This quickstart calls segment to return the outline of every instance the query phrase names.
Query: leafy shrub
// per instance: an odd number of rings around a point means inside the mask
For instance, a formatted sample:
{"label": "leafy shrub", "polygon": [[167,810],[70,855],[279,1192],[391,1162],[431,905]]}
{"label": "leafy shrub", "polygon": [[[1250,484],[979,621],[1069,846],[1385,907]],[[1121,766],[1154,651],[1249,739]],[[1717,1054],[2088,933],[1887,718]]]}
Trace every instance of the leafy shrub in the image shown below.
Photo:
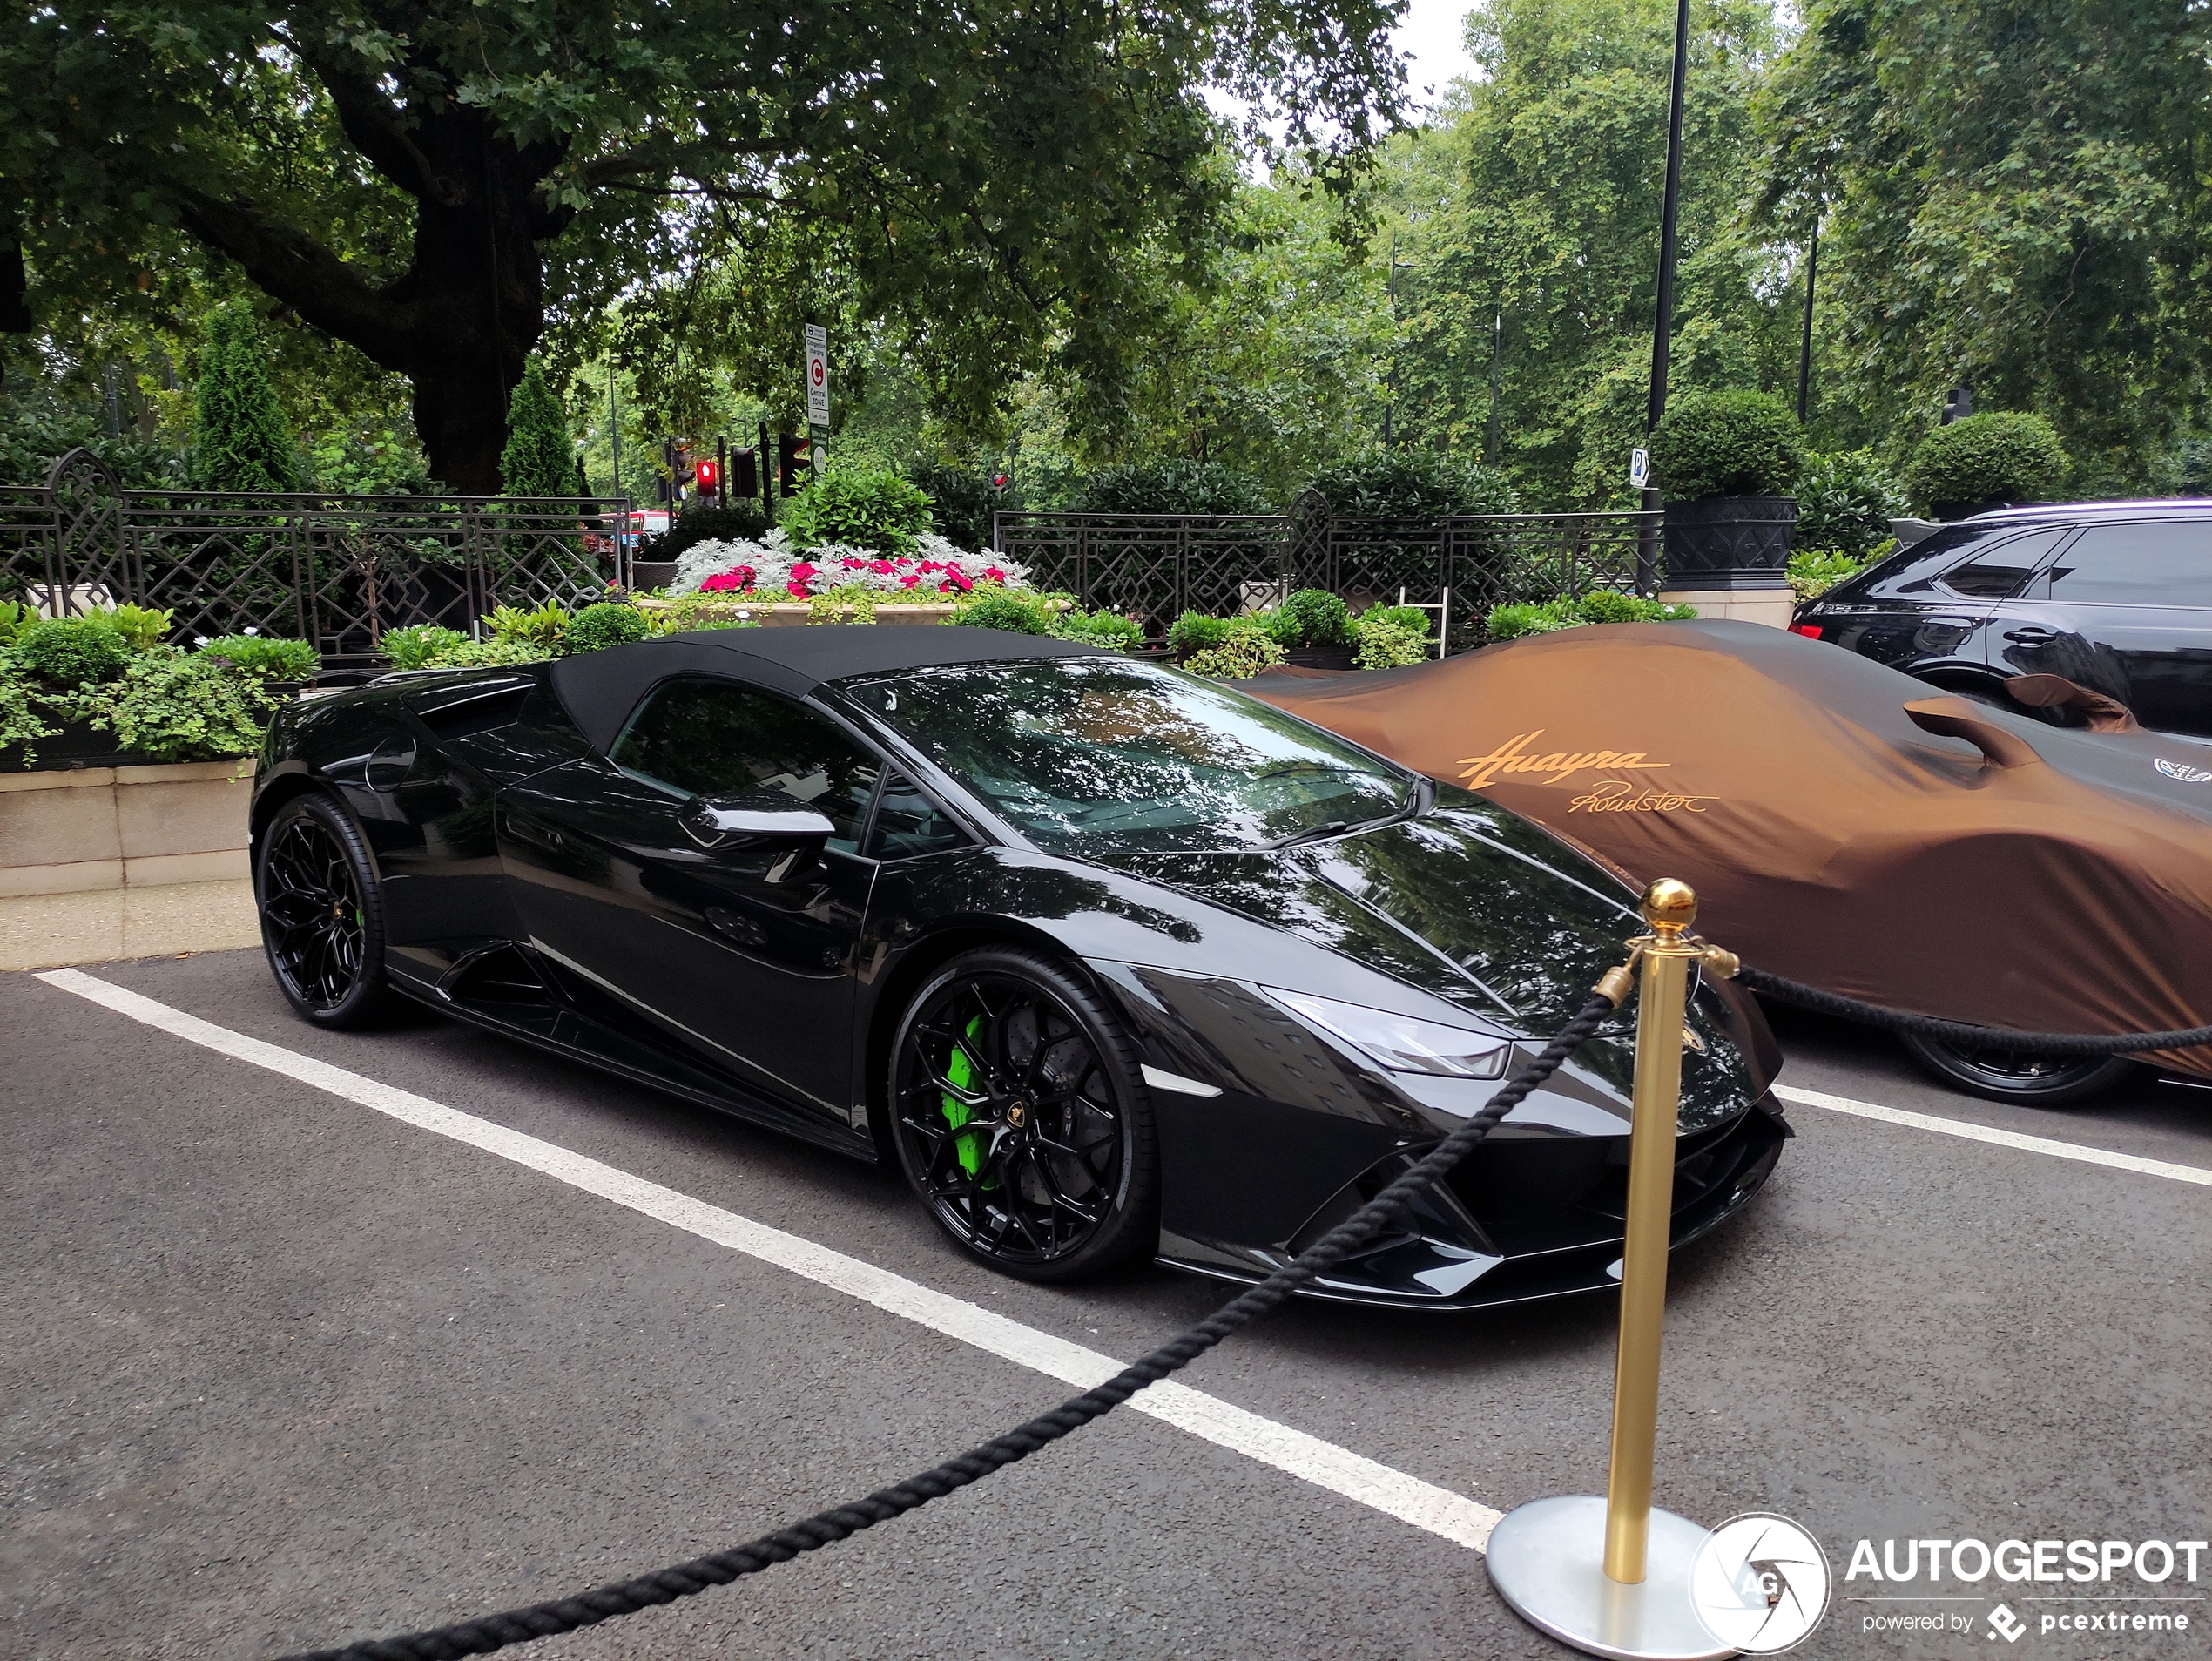
{"label": "leafy shrub", "polygon": [[1943,518],[1959,517],[1992,504],[2049,498],[2067,473],[2068,460],[2054,430],[2041,416],[2019,412],[1992,412],[1968,417],[1931,432],[1915,449],[1905,476],[1905,485],[1914,502]]}
{"label": "leafy shrub", "polygon": [[529,611],[502,604],[482,619],[494,640],[542,648],[539,656],[544,656],[558,646],[570,619],[568,611],[556,602],[549,601]]}
{"label": "leafy shrub", "polygon": [[381,635],[381,650],[387,662],[395,670],[413,671],[438,665],[433,661],[458,646],[469,644],[469,636],[450,628],[428,624],[388,630]]}
{"label": "leafy shrub", "polygon": [[1033,591],[1002,589],[985,590],[979,588],[973,598],[962,604],[951,621],[960,625],[1049,637],[1055,631],[1057,615],[1044,596]]}
{"label": "leafy shrub", "polygon": [[221,307],[210,316],[195,395],[194,463],[201,486],[212,491],[289,492],[299,488],[299,468],[294,442],[269,373],[273,355],[251,308],[241,301]]}
{"label": "leafy shrub", "polygon": [[747,498],[724,507],[690,506],[678,515],[668,531],[645,544],[637,557],[653,561],[673,561],[696,544],[705,542],[759,542],[768,530],[765,515],[759,502]]}
{"label": "leafy shrub", "polygon": [[1229,679],[1250,679],[1284,659],[1284,650],[1264,630],[1251,622],[1242,620],[1234,623],[1219,643],[1197,652],[1184,660],[1183,667],[1195,674]]}
{"label": "leafy shrub", "polygon": [[1354,643],[1350,611],[1342,598],[1325,590],[1308,589],[1297,591],[1266,615],[1265,626],[1271,637],[1286,647],[1344,647]]}
{"label": "leafy shrub", "polygon": [[1902,490],[1869,449],[1810,456],[1794,490],[1798,505],[1794,540],[1800,548],[1831,550],[1861,558],[1875,545],[1891,536],[1890,520],[1905,513],[1907,503]]}
{"label": "leafy shrub", "polygon": [[1366,671],[1408,666],[1425,661],[1429,652],[1425,616],[1419,627],[1409,626],[1390,615],[1406,608],[1375,608],[1361,617],[1354,625],[1357,666]]}
{"label": "leafy shrub", "polygon": [[1651,469],[1667,501],[1685,502],[1726,496],[1784,495],[1791,490],[1804,469],[1804,456],[1799,426],[1792,412],[1776,396],[1753,390],[1689,393],[1674,400],[1650,442]]}
{"label": "leafy shrub", "polygon": [[985,472],[932,462],[914,469],[912,481],[929,497],[932,524],[936,533],[964,549],[981,550],[992,546],[995,513],[1016,510],[1021,503],[1010,493],[996,490]]}
{"label": "leafy shrub", "polygon": [[749,602],[733,605],[732,597],[722,592],[693,592],[672,596],[659,603],[648,620],[656,634],[671,634],[708,630],[760,626],[756,619],[738,613],[751,610]]}
{"label": "leafy shrub", "polygon": [[464,639],[457,645],[446,649],[423,667],[466,668],[505,666],[542,661],[553,655],[549,648],[528,640],[493,638],[478,641]]}
{"label": "leafy shrub", "polygon": [[1062,638],[1124,652],[1142,644],[1145,636],[1143,625],[1131,617],[1102,610],[1087,614],[1077,611],[1062,616],[1055,632]]}
{"label": "leafy shrub", "polygon": [[1863,558],[1837,549],[1804,549],[1793,552],[1787,562],[1787,575],[1796,602],[1802,604],[1813,600],[1894,550],[1895,540],[1892,537]]}
{"label": "leafy shrub", "polygon": [[796,548],[811,549],[833,544],[898,556],[913,553],[917,537],[931,528],[930,499],[914,484],[887,469],[844,469],[811,481],[782,506],[779,523]]}
{"label": "leafy shrub", "polygon": [[107,619],[133,651],[144,653],[165,641],[172,625],[174,614],[172,609],[142,607],[133,604],[125,604],[106,613]]}
{"label": "leafy shrub", "polygon": [[0,600],[0,649],[12,645],[24,628],[37,620],[37,611],[22,603],[10,600]]}
{"label": "leafy shrub", "polygon": [[52,734],[55,729],[45,724],[34,700],[34,685],[23,673],[14,654],[0,647],[0,749],[23,746],[23,765],[27,767],[36,763],[36,741]]}
{"label": "leafy shrub", "polygon": [[1309,483],[1339,516],[1428,519],[1460,515],[1514,512],[1519,509],[1516,496],[1501,472],[1446,453],[1411,448],[1393,448],[1338,462],[1320,469]]}
{"label": "leafy shrub", "polygon": [[320,673],[321,659],[316,647],[303,640],[249,635],[233,635],[209,639],[199,649],[204,653],[228,663],[234,669],[258,680],[309,681]]}
{"label": "leafy shrub", "polygon": [[1256,479],[1224,463],[1184,460],[1165,460],[1108,466],[1093,471],[1077,486],[1071,505],[1076,511],[1096,513],[1173,514],[1197,516],[1264,514],[1274,510],[1264,489]]}
{"label": "leafy shrub", "polygon": [[648,620],[635,606],[614,602],[602,602],[582,608],[569,623],[560,642],[564,656],[593,652],[640,639],[651,631]]}
{"label": "leafy shrub", "polygon": [[1195,653],[1219,646],[1238,625],[1229,619],[1218,618],[1194,610],[1188,610],[1178,618],[1168,631],[1167,640],[1171,652],[1178,658],[1186,659]]}
{"label": "leafy shrub", "polygon": [[113,732],[119,748],[165,762],[216,760],[252,754],[260,746],[272,701],[260,691],[258,681],[233,671],[225,661],[207,653],[162,649],[133,660],[120,682],[105,690],[91,717],[94,728]]}
{"label": "leafy shrub", "polygon": [[1607,591],[1595,591],[1580,599],[1563,598],[1541,604],[1520,603],[1495,606],[1485,618],[1486,630],[1493,640],[1503,640],[1579,626],[1607,623],[1689,620],[1698,615],[1689,604],[1669,604]]}
{"label": "leafy shrub", "polygon": [[20,631],[14,652],[29,674],[47,687],[64,691],[117,680],[130,665],[133,654],[127,642],[104,613],[89,616],[38,620]]}
{"label": "leafy shrub", "polygon": [[1388,625],[1412,631],[1426,638],[1432,627],[1431,614],[1423,608],[1412,605],[1387,605],[1377,604],[1360,615],[1359,622]]}

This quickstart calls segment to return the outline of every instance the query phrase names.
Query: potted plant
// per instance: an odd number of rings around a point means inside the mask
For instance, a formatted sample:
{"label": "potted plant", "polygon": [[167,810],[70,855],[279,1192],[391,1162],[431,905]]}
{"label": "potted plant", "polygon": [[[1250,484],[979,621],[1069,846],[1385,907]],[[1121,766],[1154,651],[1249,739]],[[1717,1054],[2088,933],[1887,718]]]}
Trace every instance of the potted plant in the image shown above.
{"label": "potted plant", "polygon": [[1285,660],[1295,666],[1347,670],[1355,667],[1355,633],[1349,609],[1345,600],[1325,590],[1308,589],[1293,591],[1280,605],[1263,615],[1266,632],[1285,650]]}
{"label": "potted plant", "polygon": [[1772,395],[1740,390],[1689,394],[1675,400],[1650,442],[1652,469],[1663,498],[1667,588],[1671,592],[1772,590],[1788,595],[1786,567],[1798,506],[1791,492],[1804,464],[1799,423],[1784,404]]}
{"label": "potted plant", "polygon": [[1904,483],[1914,503],[1941,520],[1954,520],[1995,509],[2047,500],[2067,469],[2067,459],[2055,431],[2042,417],[2028,413],[1998,411],[1973,415],[1935,429],[1916,448]]}

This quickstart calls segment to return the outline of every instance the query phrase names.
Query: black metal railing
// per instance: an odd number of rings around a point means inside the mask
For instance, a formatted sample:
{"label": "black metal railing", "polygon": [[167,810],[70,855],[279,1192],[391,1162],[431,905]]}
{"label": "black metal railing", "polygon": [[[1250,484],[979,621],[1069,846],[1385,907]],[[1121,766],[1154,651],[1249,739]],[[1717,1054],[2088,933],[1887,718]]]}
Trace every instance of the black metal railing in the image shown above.
{"label": "black metal railing", "polygon": [[0,487],[0,596],[60,616],[124,602],[172,610],[172,635],[181,640],[253,630],[312,641],[332,667],[371,662],[386,630],[425,622],[467,630],[474,618],[500,604],[588,604],[611,580],[622,580],[627,500],[223,493],[125,490],[99,460],[81,449],[59,459],[44,487]]}

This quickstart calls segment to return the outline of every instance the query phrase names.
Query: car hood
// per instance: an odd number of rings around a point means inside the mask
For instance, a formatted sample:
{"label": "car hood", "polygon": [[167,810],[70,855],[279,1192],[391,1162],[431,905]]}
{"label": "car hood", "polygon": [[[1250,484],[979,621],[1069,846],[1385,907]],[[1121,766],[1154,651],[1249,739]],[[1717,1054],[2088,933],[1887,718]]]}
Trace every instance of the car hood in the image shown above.
{"label": "car hood", "polygon": [[[1290,932],[1508,1030],[1542,1038],[1565,1024],[1583,1006],[1599,976],[1625,958],[1624,941],[1644,931],[1629,888],[1607,870],[1533,824],[1467,793],[1443,787],[1436,807],[1417,819],[1285,850],[1123,855],[1110,861],[1116,868]],[[1685,1051],[1685,1124],[1747,1101],[1766,1088],[1777,1064],[1762,1019],[1740,992],[1706,988],[1695,1003],[1688,1023],[1705,1049]],[[1632,1020],[1625,1016],[1577,1059],[1625,1095],[1632,1075]]]}

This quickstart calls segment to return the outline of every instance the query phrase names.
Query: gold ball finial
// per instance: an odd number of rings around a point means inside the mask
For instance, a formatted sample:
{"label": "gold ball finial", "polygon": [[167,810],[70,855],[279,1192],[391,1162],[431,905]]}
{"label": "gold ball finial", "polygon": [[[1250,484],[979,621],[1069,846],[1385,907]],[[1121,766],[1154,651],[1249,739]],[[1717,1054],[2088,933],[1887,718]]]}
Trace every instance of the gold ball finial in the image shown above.
{"label": "gold ball finial", "polygon": [[1662,878],[1653,881],[1645,890],[1639,908],[1645,921],[1664,936],[1685,932],[1695,921],[1698,910],[1695,891],[1686,883],[1673,878]]}

